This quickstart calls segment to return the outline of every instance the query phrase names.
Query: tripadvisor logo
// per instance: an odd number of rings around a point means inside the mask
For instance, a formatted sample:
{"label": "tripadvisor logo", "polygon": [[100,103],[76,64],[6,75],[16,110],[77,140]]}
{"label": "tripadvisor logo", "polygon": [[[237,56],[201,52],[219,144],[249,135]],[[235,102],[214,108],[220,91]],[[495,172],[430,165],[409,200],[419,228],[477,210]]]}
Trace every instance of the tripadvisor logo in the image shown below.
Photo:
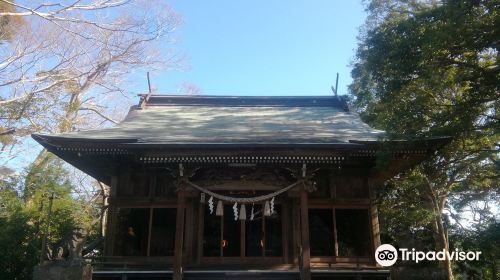
{"label": "tripadvisor logo", "polygon": [[[451,252],[444,250],[436,252],[437,251],[422,252],[424,251],[416,251],[414,248],[410,250],[406,248],[399,248],[399,258],[403,261],[413,261],[417,263],[424,260],[433,261],[441,261],[447,259],[457,261],[478,261],[481,253],[480,251],[468,251],[468,252],[456,250]],[[393,246],[389,244],[384,244],[379,246],[375,252],[375,259],[378,264],[385,267],[394,265],[394,264],[398,259],[398,250]]]}
{"label": "tripadvisor logo", "polygon": [[389,244],[383,244],[378,247],[375,253],[375,259],[379,265],[384,266],[384,267],[391,266],[397,261],[398,257],[398,253],[396,249],[396,248]]}

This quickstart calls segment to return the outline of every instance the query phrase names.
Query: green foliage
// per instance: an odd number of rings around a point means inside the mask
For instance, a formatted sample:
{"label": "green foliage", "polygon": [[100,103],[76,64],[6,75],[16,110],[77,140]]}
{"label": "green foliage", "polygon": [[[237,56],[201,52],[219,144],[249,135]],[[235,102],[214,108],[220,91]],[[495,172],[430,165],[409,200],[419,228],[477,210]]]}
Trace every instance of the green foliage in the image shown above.
{"label": "green foliage", "polygon": [[[350,92],[354,98],[353,104],[365,121],[375,127],[386,130],[390,138],[407,139],[452,136],[452,142],[434,156],[404,176],[389,182],[389,186],[382,191],[381,218],[382,224],[386,221],[385,235],[396,242],[403,241],[402,235],[434,234],[436,246],[439,242],[437,235],[443,236],[445,232],[436,232],[436,220],[447,225],[447,217],[443,215],[443,210],[452,206],[459,210],[475,202],[497,197],[500,192],[499,185],[498,144],[500,140],[498,118],[500,77],[498,46],[500,19],[500,1],[470,1],[464,0],[436,1],[372,0],[368,6],[369,17],[361,35],[352,73],[353,82],[350,86]],[[492,217],[489,211],[481,219]],[[480,229],[475,229],[475,234],[480,234]],[[451,230],[451,235],[460,233]]]}
{"label": "green foliage", "polygon": [[31,272],[30,269],[36,264],[39,250],[38,242],[30,237],[35,235],[34,227],[29,224],[30,220],[26,212],[23,211],[24,206],[22,201],[13,190],[2,186],[0,193],[0,197],[2,208],[0,218],[0,249],[2,253],[0,256],[0,279],[30,279]]}
{"label": "green foliage", "polygon": [[453,244],[458,247],[468,251],[481,251],[481,258],[477,261],[469,261],[457,263],[458,270],[468,276],[468,279],[500,279],[500,223],[493,219],[486,222],[486,223],[476,230],[471,232],[465,231],[461,231],[461,234],[457,234],[453,236]]}
{"label": "green foliage", "polygon": [[362,38],[352,74],[355,82],[349,87],[351,92],[355,97],[355,104],[361,111],[364,117],[372,123],[387,130],[392,135],[410,137],[442,135],[459,136],[473,132],[476,127],[487,129],[498,128],[498,120],[495,116],[498,109],[499,75],[497,48],[499,33],[498,25],[500,8],[498,2],[492,1],[447,1],[440,6],[414,11],[413,15],[398,21],[391,18],[374,28]]}
{"label": "green foliage", "polygon": [[63,235],[76,226],[90,228],[92,220],[85,208],[86,204],[82,201],[77,200],[70,194],[73,188],[68,179],[68,175],[62,166],[61,161],[51,157],[45,164],[31,167],[24,182],[16,180],[4,181],[0,183],[0,202],[2,206],[0,214],[0,257],[0,279],[31,279],[32,268],[39,260],[43,231],[47,222],[47,212],[50,193],[54,193],[56,198],[53,200],[52,215],[49,230],[48,244],[53,244],[59,241]]}
{"label": "green foliage", "polygon": [[[408,238],[413,239],[411,235],[423,229],[427,232],[429,229],[423,226],[430,224],[432,218],[432,214],[424,198],[425,195],[423,189],[425,184],[424,179],[417,170],[413,170],[407,177],[402,177],[393,179],[386,183],[378,192],[379,200],[380,224],[384,230],[383,233],[388,242],[403,247],[407,247],[405,243],[400,244],[397,242],[412,242]],[[422,247],[426,244],[420,244]]]}

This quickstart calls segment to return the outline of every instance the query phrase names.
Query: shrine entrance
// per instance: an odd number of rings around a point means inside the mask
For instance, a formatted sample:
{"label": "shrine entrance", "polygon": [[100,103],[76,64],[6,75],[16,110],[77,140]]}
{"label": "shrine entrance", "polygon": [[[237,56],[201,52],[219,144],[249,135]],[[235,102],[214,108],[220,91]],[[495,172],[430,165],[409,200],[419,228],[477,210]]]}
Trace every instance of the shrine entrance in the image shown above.
{"label": "shrine entrance", "polygon": [[277,204],[270,216],[263,215],[264,209],[264,203],[255,203],[246,209],[247,215],[246,219],[235,218],[233,204],[223,204],[223,216],[217,216],[209,211],[205,211],[203,219],[202,262],[207,263],[212,263],[220,261],[224,262],[231,261],[247,263],[266,259],[266,262],[274,258],[274,263],[283,263],[283,228],[281,206]]}

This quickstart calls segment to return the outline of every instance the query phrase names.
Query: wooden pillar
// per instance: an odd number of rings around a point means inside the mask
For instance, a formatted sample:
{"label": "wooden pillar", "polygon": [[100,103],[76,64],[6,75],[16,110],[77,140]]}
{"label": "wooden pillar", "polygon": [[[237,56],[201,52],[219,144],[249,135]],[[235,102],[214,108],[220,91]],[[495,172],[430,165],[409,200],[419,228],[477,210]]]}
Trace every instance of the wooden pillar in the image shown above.
{"label": "wooden pillar", "polygon": [[373,246],[372,253],[374,253],[377,248],[381,245],[380,234],[379,224],[378,215],[378,210],[376,205],[372,202],[370,206],[370,215],[371,229]]}
{"label": "wooden pillar", "polygon": [[149,257],[151,253],[151,240],[152,232],[153,216],[155,211],[153,210],[156,209],[152,207],[148,209],[150,210],[150,211],[149,215],[148,230],[147,248],[147,256]]}
{"label": "wooden pillar", "polygon": [[185,217],[185,190],[181,187],[178,192],[177,210],[176,217],[176,223],[175,242],[173,268],[173,280],[182,280],[183,270],[182,264],[183,254],[184,223]]}
{"label": "wooden pillar", "polygon": [[372,238],[372,253],[374,254],[375,250],[381,245],[380,234],[378,215],[378,209],[376,203],[375,205],[376,197],[375,186],[373,181],[369,179],[368,180],[367,185],[369,189],[370,199],[370,222]]}
{"label": "wooden pillar", "polygon": [[299,199],[295,197],[291,199],[292,203],[292,226],[293,230],[292,232],[293,236],[292,247],[292,253],[293,257],[292,262],[294,264],[301,265],[301,259],[300,250],[301,246],[300,233],[300,203]]}
{"label": "wooden pillar", "polygon": [[115,248],[115,239],[117,224],[118,209],[114,205],[110,205],[107,210],[107,219],[106,232],[104,248],[104,255],[107,256],[112,256],[116,255]]}
{"label": "wooden pillar", "polygon": [[238,221],[240,224],[240,256],[242,259],[243,260],[246,254],[245,249],[246,251],[245,244],[245,234],[246,220],[238,220]]}
{"label": "wooden pillar", "polygon": [[310,253],[309,229],[308,214],[308,195],[306,189],[302,188],[300,192],[300,202],[301,234],[301,243],[302,253],[301,255],[302,259],[301,261],[302,265],[300,269],[301,271],[301,280],[311,280]]}
{"label": "wooden pillar", "polygon": [[[106,213],[105,235],[104,250],[104,256],[114,256],[116,253],[114,249],[115,245],[115,240],[116,230],[118,218],[118,208],[113,204],[109,204]],[[115,175],[111,176],[110,197],[113,199],[117,197],[118,189],[118,176]]]}
{"label": "wooden pillar", "polygon": [[284,263],[290,263],[289,250],[289,242],[290,238],[289,236],[291,231],[290,230],[290,226],[289,219],[290,215],[287,201],[285,200],[281,208],[282,216],[281,214],[282,220],[282,238],[283,236],[282,244],[283,252],[284,260],[283,258]]}
{"label": "wooden pillar", "polygon": [[196,263],[199,264],[201,263],[201,259],[203,254],[203,240],[204,222],[205,204],[201,202],[198,206],[198,216],[197,237],[197,256]]}
{"label": "wooden pillar", "polygon": [[194,208],[194,204],[192,199],[187,199],[185,203],[185,224],[184,228],[185,234],[184,234],[186,242],[184,245],[185,251],[185,256],[184,260],[188,261],[186,262],[191,262],[193,255],[193,243],[194,237],[193,231],[194,211],[193,206]]}

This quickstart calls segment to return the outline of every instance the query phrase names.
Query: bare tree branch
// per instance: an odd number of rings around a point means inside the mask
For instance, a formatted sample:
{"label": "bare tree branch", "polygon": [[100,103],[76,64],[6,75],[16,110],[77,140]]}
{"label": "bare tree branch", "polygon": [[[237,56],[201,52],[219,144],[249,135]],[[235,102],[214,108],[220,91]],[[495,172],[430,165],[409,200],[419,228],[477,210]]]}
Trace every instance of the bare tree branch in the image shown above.
{"label": "bare tree branch", "polygon": [[[180,17],[161,0],[90,0],[84,1],[76,0],[47,2],[40,0],[27,1],[22,3],[11,0],[0,0],[1,5],[9,5],[13,8],[0,11],[0,16],[23,18],[21,23],[9,21],[9,38],[1,37],[0,60],[0,131],[15,127],[16,132],[7,138],[11,142],[2,142],[3,151],[0,158],[0,166],[9,145],[20,143],[16,139],[34,132],[66,132],[76,129],[97,127],[104,122],[117,123],[122,113],[115,110],[122,102],[128,107],[130,100],[128,89],[134,75],[139,71],[146,71],[150,69],[175,68],[182,66],[183,56],[172,49],[172,34],[181,22]],[[94,118],[96,113],[100,118]],[[82,114],[85,110],[90,113]]]}
{"label": "bare tree branch", "polygon": [[115,124],[118,124],[118,122],[108,117],[96,109],[92,108],[82,107],[78,109],[81,110],[86,110],[94,112],[98,115],[106,120]]}

